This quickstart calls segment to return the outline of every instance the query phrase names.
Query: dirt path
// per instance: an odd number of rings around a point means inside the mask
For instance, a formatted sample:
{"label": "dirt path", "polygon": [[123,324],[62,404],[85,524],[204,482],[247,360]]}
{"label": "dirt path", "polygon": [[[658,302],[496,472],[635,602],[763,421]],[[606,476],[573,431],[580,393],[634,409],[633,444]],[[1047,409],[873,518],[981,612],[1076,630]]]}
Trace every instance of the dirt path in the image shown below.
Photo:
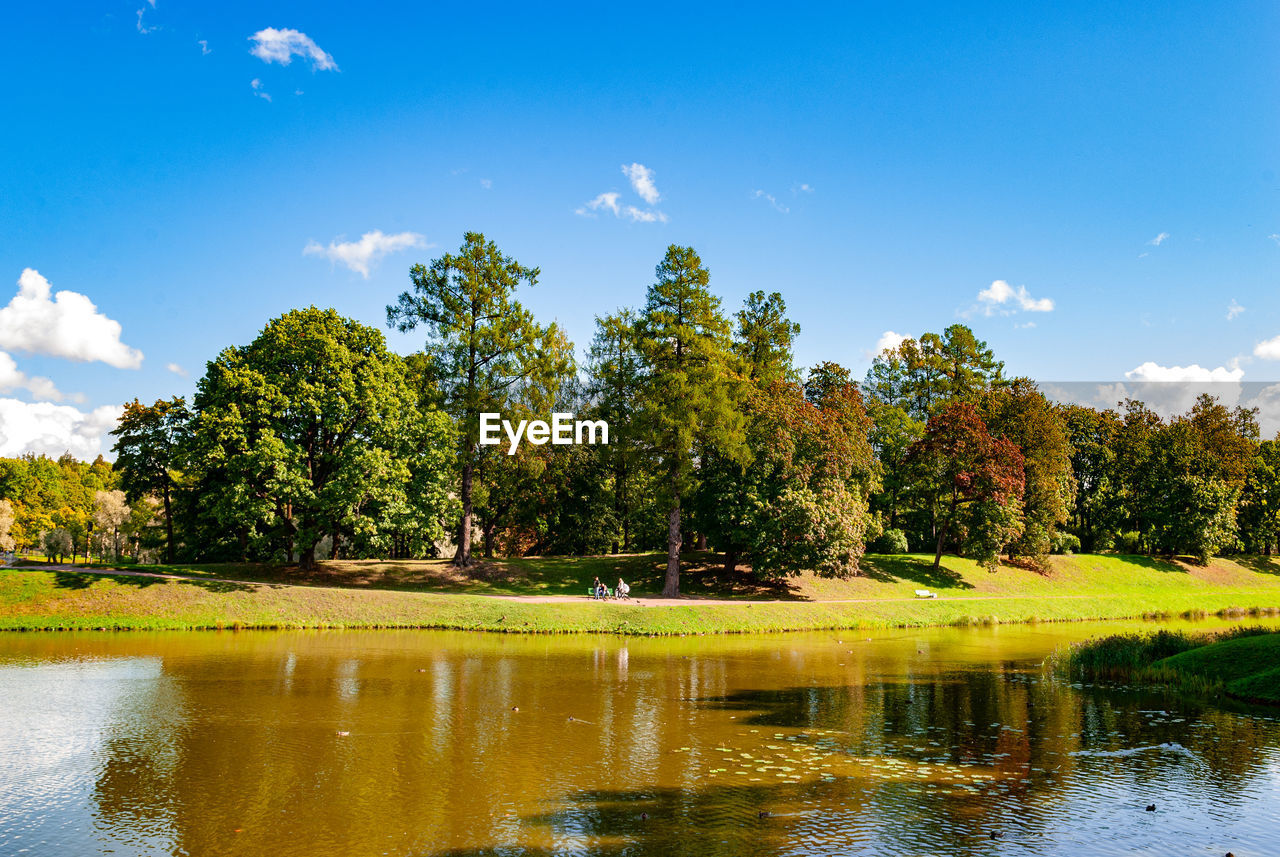
{"label": "dirt path", "polygon": [[[984,601],[1029,598],[1061,600],[1097,597],[1091,594],[1023,596],[1007,595],[943,596],[933,599],[909,597],[813,600],[755,599],[717,599],[688,596],[671,599],[647,597],[636,597],[624,602],[606,601],[610,604],[627,603],[636,606],[678,606],[692,604],[718,606],[761,604],[830,604],[885,603],[925,601]],[[327,589],[338,591],[380,591],[350,587],[328,587],[286,583],[255,581],[115,569],[93,569],[64,565],[22,566],[31,570],[54,571],[105,576],[137,577],[164,580],[213,583],[278,588]],[[581,603],[593,601],[588,596],[552,595],[509,595],[472,593],[447,593],[526,603]],[[414,594],[415,590],[379,590],[403,592]],[[419,592],[418,594],[447,594],[441,593]]]}

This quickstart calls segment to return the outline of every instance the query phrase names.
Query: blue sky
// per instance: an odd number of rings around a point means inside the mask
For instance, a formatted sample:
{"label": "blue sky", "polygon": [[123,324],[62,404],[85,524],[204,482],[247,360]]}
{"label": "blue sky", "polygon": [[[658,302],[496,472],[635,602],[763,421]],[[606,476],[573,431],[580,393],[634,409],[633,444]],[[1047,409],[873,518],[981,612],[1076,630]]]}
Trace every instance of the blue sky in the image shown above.
{"label": "blue sky", "polygon": [[[1278,8],[1268,4],[1196,5],[1080,4],[1035,10],[1013,3],[966,10],[947,4],[720,5],[692,11],[681,5],[217,4],[105,1],[17,6],[1,40],[6,122],[0,154],[0,308],[14,296],[25,268],[95,304],[97,315],[29,293],[29,306],[0,309],[0,421],[0,454],[63,447],[88,455],[121,401],[191,393],[205,363],[226,345],[247,343],[270,317],[313,302],[383,327],[385,306],[406,286],[408,266],[457,247],[465,230],[480,230],[543,277],[522,299],[543,320],[557,319],[581,348],[591,339],[594,316],[639,304],[668,243],[697,247],[730,311],[753,289],[780,290],[803,329],[796,352],[803,365],[832,358],[861,375],[886,332],[914,335],[963,320],[987,340],[1013,372],[1053,381],[1172,378],[1271,381],[1280,378],[1280,317]],[[384,256],[327,250],[375,231],[392,240]],[[397,351],[415,350],[418,337],[388,334]]]}

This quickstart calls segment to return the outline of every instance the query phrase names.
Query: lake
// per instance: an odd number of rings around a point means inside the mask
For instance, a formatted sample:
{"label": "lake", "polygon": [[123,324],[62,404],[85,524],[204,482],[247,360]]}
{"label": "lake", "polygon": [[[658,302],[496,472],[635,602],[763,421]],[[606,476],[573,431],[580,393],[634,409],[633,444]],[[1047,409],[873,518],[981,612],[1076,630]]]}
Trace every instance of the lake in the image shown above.
{"label": "lake", "polygon": [[1049,678],[1040,667],[1047,654],[1069,642],[1154,623],[1078,624],[666,639],[413,632],[229,632],[0,635],[0,855],[440,855],[959,855],[1280,854],[1280,719],[1267,710],[1213,707],[1145,689],[1071,685]]}

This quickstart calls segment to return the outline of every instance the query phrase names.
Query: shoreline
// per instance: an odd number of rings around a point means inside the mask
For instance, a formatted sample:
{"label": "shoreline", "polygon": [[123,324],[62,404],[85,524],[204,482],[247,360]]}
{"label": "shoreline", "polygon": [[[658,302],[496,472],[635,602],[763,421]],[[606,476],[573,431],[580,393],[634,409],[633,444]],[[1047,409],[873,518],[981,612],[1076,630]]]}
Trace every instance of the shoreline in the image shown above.
{"label": "shoreline", "polygon": [[630,636],[664,636],[854,630],[1120,620],[1222,617],[1232,619],[1280,615],[1280,576],[1223,561],[1213,567],[1172,575],[1168,567],[1152,570],[1141,563],[1088,557],[1061,561],[1050,579],[1014,568],[983,578],[959,564],[954,587],[938,587],[938,598],[911,598],[910,580],[844,582],[845,589],[802,599],[691,597],[598,602],[583,595],[486,592],[439,592],[333,586],[106,569],[25,567],[0,569],[0,631],[398,629],[481,631],[496,633],[603,633]]}

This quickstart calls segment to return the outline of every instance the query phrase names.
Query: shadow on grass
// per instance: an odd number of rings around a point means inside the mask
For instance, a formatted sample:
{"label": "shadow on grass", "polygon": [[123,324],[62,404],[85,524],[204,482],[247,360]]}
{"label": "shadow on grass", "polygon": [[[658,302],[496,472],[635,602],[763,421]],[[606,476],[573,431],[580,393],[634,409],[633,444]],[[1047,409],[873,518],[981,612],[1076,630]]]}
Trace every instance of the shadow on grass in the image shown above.
{"label": "shadow on grass", "polygon": [[870,579],[888,583],[908,581],[930,588],[974,589],[973,585],[964,580],[960,574],[943,566],[936,570],[929,560],[911,556],[877,555],[863,557],[860,564],[863,574]]}
{"label": "shadow on grass", "polygon": [[1116,558],[1130,564],[1147,569],[1169,573],[1189,574],[1188,569],[1171,558],[1142,555],[1116,555]]}
{"label": "shadow on grass", "polygon": [[1238,564],[1257,573],[1276,575],[1280,575],[1280,562],[1275,557],[1258,555],[1256,556],[1239,556],[1231,558]]}
{"label": "shadow on grass", "polygon": [[248,584],[229,581],[213,580],[185,579],[179,580],[135,574],[103,574],[81,573],[62,570],[54,572],[54,583],[57,588],[73,590],[81,590],[89,588],[94,583],[101,580],[109,580],[115,584],[143,589],[159,584],[168,583],[179,583],[198,587],[208,591],[217,593],[252,591],[256,588]]}

